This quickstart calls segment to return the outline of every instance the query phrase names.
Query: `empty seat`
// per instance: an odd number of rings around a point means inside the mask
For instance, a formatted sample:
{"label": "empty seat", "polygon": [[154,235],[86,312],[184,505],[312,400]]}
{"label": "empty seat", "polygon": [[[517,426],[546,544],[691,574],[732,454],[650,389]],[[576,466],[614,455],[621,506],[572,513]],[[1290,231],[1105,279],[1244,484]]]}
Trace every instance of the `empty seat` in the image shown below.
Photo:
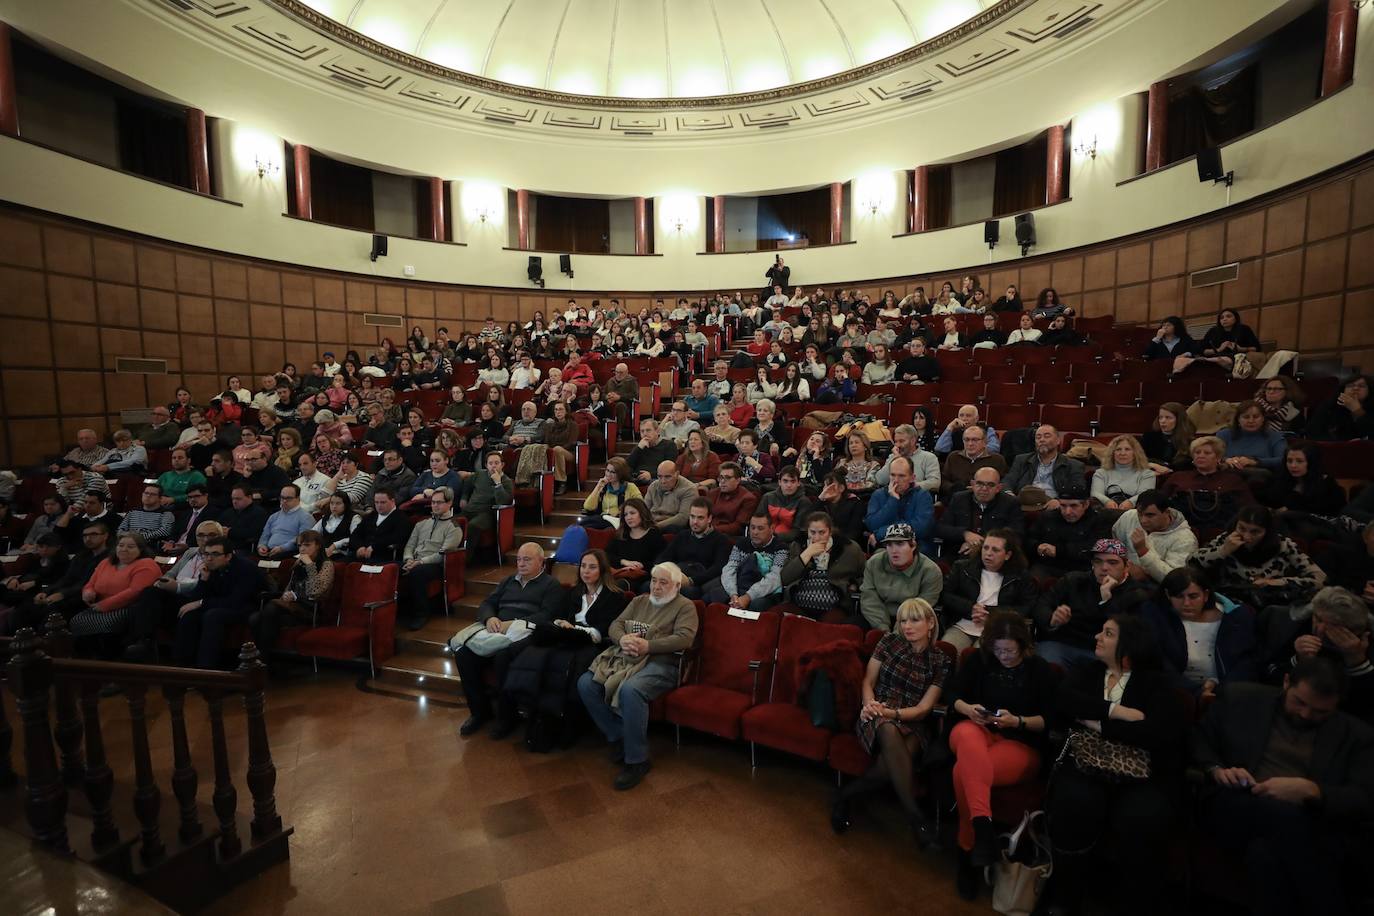
{"label": "empty seat", "polygon": [[1041,409],[1040,405],[1022,402],[1010,404],[991,403],[986,406],[985,419],[994,429],[1003,431],[1034,426],[1039,422]]}
{"label": "empty seat", "polygon": [[669,722],[729,739],[739,739],[741,718],[745,711],[762,700],[771,680],[781,618],[778,613],[764,612],[755,619],[732,615],[724,604],[710,604],[701,616],[697,648],[692,655],[688,681],[665,696],[665,717]]}
{"label": "empty seat", "polygon": [[400,568],[397,564],[373,565],[353,563],[344,567],[343,574],[347,578],[337,619],[333,625],[314,626],[301,633],[295,640],[295,648],[302,655],[348,660],[366,656],[372,673],[375,677],[377,663],[385,661],[394,654],[394,631],[397,608],[397,592]]}
{"label": "empty seat", "polygon": [[1084,384],[1073,382],[1048,382],[1036,381],[1034,388],[1034,400],[1041,404],[1052,404],[1077,405],[1081,400],[1084,388]]}

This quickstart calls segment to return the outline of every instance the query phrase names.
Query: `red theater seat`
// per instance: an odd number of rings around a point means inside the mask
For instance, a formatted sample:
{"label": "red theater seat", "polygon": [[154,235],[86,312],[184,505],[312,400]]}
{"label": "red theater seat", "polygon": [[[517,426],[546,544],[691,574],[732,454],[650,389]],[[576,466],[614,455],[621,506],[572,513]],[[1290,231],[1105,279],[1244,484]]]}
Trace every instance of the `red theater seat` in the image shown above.
{"label": "red theater seat", "polygon": [[353,563],[345,567],[344,574],[347,578],[337,621],[333,626],[313,626],[295,638],[295,648],[303,655],[349,660],[366,656],[373,676],[376,672],[376,664],[390,658],[394,653],[394,630],[397,608],[398,564],[375,566]]}
{"label": "red theater seat", "polygon": [[668,722],[734,740],[740,738],[740,720],[745,711],[759,702],[771,679],[781,616],[773,612],[763,612],[756,621],[731,615],[724,604],[707,605],[700,619],[699,645],[692,664],[689,682],[669,693],[665,699],[665,716]]}

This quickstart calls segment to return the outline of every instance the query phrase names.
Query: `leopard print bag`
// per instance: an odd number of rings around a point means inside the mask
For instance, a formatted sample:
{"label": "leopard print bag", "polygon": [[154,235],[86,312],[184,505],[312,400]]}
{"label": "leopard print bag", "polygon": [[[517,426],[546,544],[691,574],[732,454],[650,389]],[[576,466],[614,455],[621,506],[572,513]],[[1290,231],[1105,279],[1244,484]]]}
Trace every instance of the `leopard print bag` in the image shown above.
{"label": "leopard print bag", "polygon": [[1114,783],[1120,783],[1144,780],[1150,778],[1150,754],[1148,750],[1108,739],[1089,729],[1073,728],[1069,733],[1064,751],[1081,772]]}

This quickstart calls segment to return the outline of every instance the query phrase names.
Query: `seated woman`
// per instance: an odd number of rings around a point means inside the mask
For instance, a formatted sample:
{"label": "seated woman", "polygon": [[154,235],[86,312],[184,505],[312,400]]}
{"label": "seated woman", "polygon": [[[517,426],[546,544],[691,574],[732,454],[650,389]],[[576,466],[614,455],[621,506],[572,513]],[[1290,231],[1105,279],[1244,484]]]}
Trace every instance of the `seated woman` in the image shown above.
{"label": "seated woman", "polygon": [[815,385],[825,380],[829,370],[827,362],[823,355],[823,349],[818,345],[808,341],[805,346],[804,357],[800,364],[799,371],[808,385]]}
{"label": "seated woman", "polygon": [[1179,678],[1191,692],[1207,698],[1214,697],[1219,686],[1226,682],[1259,680],[1262,659],[1255,614],[1252,609],[1212,590],[1204,573],[1192,566],[1183,566],[1168,573],[1161,582],[1158,595],[1141,606],[1141,614],[1152,626],[1166,668]]}
{"label": "seated woman", "polygon": [[466,425],[472,421],[472,405],[466,398],[466,392],[459,386],[455,385],[450,388],[450,400],[445,406],[440,419],[454,422],[461,426]]}
{"label": "seated woman", "polygon": [[1259,609],[1278,604],[1289,605],[1305,603],[1326,582],[1326,574],[1289,538],[1279,534],[1274,513],[1267,507],[1252,505],[1240,509],[1229,529],[1198,550],[1193,559],[1198,566],[1209,572],[1216,588],[1234,599],[1244,601]]}
{"label": "seated woman", "polygon": [[277,435],[278,447],[274,463],[283,470],[294,474],[297,457],[303,452],[301,433],[295,428],[288,427],[280,430]]}
{"label": "seated woman", "polygon": [[319,472],[327,476],[332,476],[339,471],[346,452],[340,448],[337,441],[324,434],[320,433],[315,436],[311,453],[315,460]]}
{"label": "seated woman", "polygon": [[1181,318],[1177,316],[1169,316],[1160,323],[1156,334],[1147,347],[1143,355],[1144,360],[1168,359],[1174,360],[1176,367],[1181,358],[1191,358],[1198,344],[1190,336]]}
{"label": "seated woman", "polygon": [[1193,441],[1190,451],[1193,466],[1191,470],[1178,471],[1170,475],[1158,489],[1182,512],[1201,539],[1230,523],[1239,508],[1255,504],[1250,487],[1240,473],[1225,466],[1226,451],[1224,443],[1217,436],[1201,436]]}
{"label": "seated woman", "polygon": [[272,454],[272,449],[270,445],[260,439],[257,430],[252,427],[246,427],[241,430],[239,446],[234,447],[232,454],[233,460],[233,469],[236,473],[246,476],[249,472],[249,459],[259,455],[270,462]]}
{"label": "seated woman", "polygon": [[[248,624],[264,662],[271,668],[271,657],[283,625],[310,626],[315,621],[313,606],[327,595],[332,585],[334,573],[333,563],[325,552],[325,539],[317,530],[306,530],[297,535],[296,542],[299,550],[286,587],[280,596],[265,603],[259,611],[250,615]],[[330,501],[342,498],[335,494]]]}
{"label": "seated woman", "polygon": [[1095,470],[1092,477],[1090,494],[1103,508],[1115,510],[1126,510],[1134,508],[1134,499],[1142,492],[1156,488],[1157,475],[1150,467],[1143,448],[1133,435],[1119,435],[1108,444],[1107,454],[1110,464]]}
{"label": "seated woman", "polygon": [[1226,446],[1226,466],[1241,472],[1251,484],[1263,484],[1281,467],[1285,450],[1285,439],[1281,434],[1269,428],[1263,407],[1255,402],[1245,402],[1240,404],[1230,426],[1219,431],[1217,435]]}
{"label": "seated woman", "polygon": [[320,536],[325,557],[332,557],[336,555],[348,556],[350,539],[353,533],[361,522],[361,516],[353,512],[352,501],[346,496],[337,492],[329,495],[326,501],[326,512],[311,530]]}
{"label": "seated woman", "polygon": [[500,355],[493,353],[488,359],[486,365],[477,372],[477,380],[473,387],[483,384],[503,389],[509,382],[509,373]]}
{"label": "seated woman", "polygon": [[733,423],[731,410],[729,406],[724,404],[718,404],[714,409],[713,414],[714,424],[703,429],[713,451],[728,455],[734,452],[740,429]]}
{"label": "seated woman", "polygon": [[622,457],[615,457],[606,463],[605,471],[585,500],[583,507],[584,518],[582,524],[588,527],[611,527],[618,528],[621,524],[621,509],[629,499],[642,499],[642,494],[634,481],[628,464]]}
{"label": "seated woman", "polygon": [[1006,342],[1006,336],[998,328],[997,315],[988,312],[982,319],[982,328],[972,336],[971,343],[974,348],[999,348]]}
{"label": "seated woman", "polygon": [[942,331],[935,339],[936,349],[944,351],[959,350],[968,346],[968,342],[958,328],[958,322],[952,317],[944,317]]}
{"label": "seated woman", "polygon": [[741,430],[736,440],[736,453],[732,460],[740,465],[742,478],[746,483],[755,487],[756,491],[764,485],[775,482],[777,469],[769,453],[761,450],[757,435],[753,429]]}
{"label": "seated woman", "polygon": [[435,436],[428,426],[422,411],[412,406],[405,414],[405,428],[411,430],[413,437],[413,442],[417,447],[427,450],[432,448]]}
{"label": "seated woman", "polygon": [[731,422],[735,427],[743,428],[754,418],[756,409],[754,403],[749,399],[747,386],[741,382],[736,382],[732,387],[730,401],[725,405],[728,410]]}
{"label": "seated woman", "polygon": [[[801,366],[797,363],[789,362],[784,369],[784,379],[777,387],[776,402],[781,403],[793,403],[809,401],[811,396],[810,383],[807,378],[803,375]],[[822,375],[825,368],[822,363]]]}
{"label": "seated woman", "polygon": [[1179,402],[1165,402],[1160,407],[1151,429],[1145,432],[1141,442],[1149,462],[1149,467],[1159,478],[1174,471],[1191,467],[1191,445],[1196,435],[1194,425],[1187,415],[1186,407]]}
{"label": "seated woman", "polygon": [[771,399],[761,399],[755,406],[755,418],[746,425],[755,433],[760,450],[772,457],[775,465],[779,464],[779,459],[785,447],[791,444],[790,434],[784,423],[777,418],[777,406]]}
{"label": "seated woman", "polygon": [[1047,329],[1042,335],[1038,343],[1043,346],[1080,346],[1086,343],[1086,339],[1068,326],[1068,318],[1062,314],[1052,318]]}
{"label": "seated woman", "polygon": [[392,375],[393,381],[391,389],[398,392],[417,390],[414,380],[414,365],[410,357],[401,357],[397,361],[395,370]]}
{"label": "seated woman", "polygon": [[578,582],[564,593],[565,599],[560,615],[550,624],[538,624],[526,647],[512,663],[502,689],[508,704],[527,714],[526,746],[538,752],[569,744],[577,737],[581,708],[574,685],[596,656],[612,645],[608,632],[631,596],[613,576],[611,564],[605,551],[591,548],[583,553],[578,564]]}
{"label": "seated woman", "polygon": [[847,489],[861,495],[871,493],[877,486],[876,477],[883,464],[874,457],[868,438],[862,432],[852,431],[846,439],[846,457],[836,464],[837,471],[844,474]]}
{"label": "seated woman", "polygon": [[928,718],[939,700],[953,667],[949,657],[934,646],[938,624],[934,609],[924,599],[914,598],[902,602],[897,609],[895,631],[883,635],[869,660],[862,686],[862,705],[856,729],[865,748],[875,759],[867,773],[837,791],[831,807],[831,828],[837,833],[844,833],[850,825],[850,805],[855,798],[890,783],[896,791],[920,847],[924,848],[937,838],[935,826],[917,806],[914,785],[917,757],[934,735]]}
{"label": "seated woman", "polygon": [[1302,410],[1300,406],[1303,399],[1302,391],[1291,377],[1281,375],[1265,380],[1254,399],[1264,411],[1269,428],[1286,435],[1299,433],[1302,425]]}
{"label": "seated woman", "polygon": [[369,417],[366,407],[358,393],[350,390],[346,396],[345,403],[338,413],[338,419],[346,425],[367,425]]}
{"label": "seated woman", "polygon": [[1259,497],[1261,503],[1283,514],[1300,512],[1312,515],[1331,516],[1339,515],[1347,500],[1344,490],[1331,475],[1322,470],[1320,449],[1313,444],[1289,445],[1285,452],[1283,466],[1260,492]]}
{"label": "seated woman", "polygon": [[1045,890],[1044,903],[1079,913],[1082,895],[1090,877],[1088,856],[1110,831],[1117,861],[1131,864],[1114,872],[1117,882],[1115,902],[1125,904],[1113,912],[1151,914],[1167,910],[1159,898],[1168,835],[1180,795],[1183,745],[1189,730],[1183,710],[1161,666],[1151,629],[1137,614],[1110,615],[1095,640],[1095,662],[1072,667],[1057,691],[1055,719],[1069,728],[1069,744],[1045,807],[1054,850],[1054,874]]}
{"label": "seated woman", "polygon": [[992,819],[991,795],[993,787],[1022,783],[1036,778],[1043,765],[1048,719],[1054,708],[1057,677],[1053,666],[1034,654],[1029,620],[1013,610],[999,609],[989,615],[984,626],[981,650],[965,658],[953,680],[951,710],[958,719],[949,733],[949,747],[955,758],[952,777],[959,818],[957,891],[964,900],[975,899],[983,868],[998,863],[1001,852]]}
{"label": "seated woman", "polygon": [[667,545],[662,533],[654,524],[652,514],[643,500],[638,498],[627,498],[620,512],[621,523],[607,550],[614,574],[618,578],[637,580],[647,577],[648,571]]}
{"label": "seated woman", "polygon": [[347,424],[342,421],[330,410],[321,410],[316,413],[315,417],[317,434],[323,434],[336,441],[339,446],[346,449],[352,445],[353,441],[351,432]]}
{"label": "seated woman", "polygon": [[688,433],[685,447],[676,460],[679,473],[700,487],[714,484],[722,459],[712,450],[704,432],[696,428]]}
{"label": "seated woman", "polygon": [[1313,439],[1327,441],[1346,441],[1374,437],[1374,402],[1371,398],[1371,387],[1369,377],[1358,374],[1344,381],[1340,391],[1333,399],[1313,408],[1306,429],[1306,436]]}
{"label": "seated woman", "polygon": [[1243,323],[1238,312],[1231,308],[1224,308],[1219,311],[1217,324],[1210,328],[1196,348],[1192,358],[1183,360],[1175,366],[1175,372],[1181,371],[1194,362],[1201,361],[1211,362],[1229,371],[1233,369],[1236,355],[1257,352],[1260,348],[1259,341],[1253,330]]}
{"label": "seated woman", "polygon": [[757,366],[755,378],[748,385],[746,389],[746,399],[757,408],[757,404],[762,400],[771,399],[777,395],[777,386],[770,381],[768,376],[769,370],[767,366]]}
{"label": "seated woman", "polygon": [[1006,346],[1027,345],[1037,345],[1044,333],[1035,327],[1031,313],[1021,313],[1019,320],[1019,327],[1011,332],[1006,339]]}
{"label": "seated woman", "polygon": [[864,366],[861,380],[864,384],[875,385],[892,383],[896,381],[897,365],[891,357],[887,346],[883,344],[878,344],[874,346],[871,360]]}
{"label": "seated woman", "polygon": [[448,487],[453,493],[461,493],[464,483],[463,479],[449,466],[449,457],[443,449],[435,448],[429,454],[429,466],[400,497],[404,508],[413,504],[426,503],[439,487]]}
{"label": "seated woman", "polygon": [[813,496],[820,491],[834,467],[831,445],[827,434],[819,429],[810,434],[801,451],[796,453],[794,462],[798,470],[800,480],[807,493]]}
{"label": "seated woman", "polygon": [[977,557],[971,556],[955,562],[945,580],[941,601],[945,614],[945,628],[941,639],[961,650],[982,644],[984,627],[992,613],[1009,610],[1028,617],[1038,596],[1035,582],[1027,571],[1027,563],[1018,536],[1009,528],[994,528],[985,535]]}
{"label": "seated woman", "polygon": [[788,559],[781,572],[781,581],[790,602],[804,615],[818,620],[831,611],[846,609],[851,606],[851,594],[856,590],[863,575],[866,558],[860,546],[835,528],[835,522],[827,512],[816,511],[810,514],[801,523],[806,538],[797,540],[790,546]]}
{"label": "seated woman", "polygon": [[846,403],[852,402],[857,392],[857,386],[850,374],[849,367],[842,361],[832,366],[830,373],[817,391],[816,402],[820,404]]}
{"label": "seated woman", "polygon": [[134,532],[126,532],[118,536],[113,551],[97,565],[81,591],[81,598],[87,609],[76,614],[70,621],[70,631],[81,654],[112,658],[117,648],[114,637],[124,633],[129,623],[129,606],[161,577],[162,573],[142,535]]}
{"label": "seated woman", "polygon": [[1056,289],[1047,286],[1038,293],[1036,304],[1031,314],[1034,319],[1051,319],[1061,316],[1073,316],[1075,313],[1073,308],[1068,306],[1062,302]]}
{"label": "seated woman", "polygon": [[506,424],[496,415],[496,411],[492,403],[484,400],[479,406],[474,426],[481,430],[488,443],[493,446],[497,446],[504,441],[506,433]]}

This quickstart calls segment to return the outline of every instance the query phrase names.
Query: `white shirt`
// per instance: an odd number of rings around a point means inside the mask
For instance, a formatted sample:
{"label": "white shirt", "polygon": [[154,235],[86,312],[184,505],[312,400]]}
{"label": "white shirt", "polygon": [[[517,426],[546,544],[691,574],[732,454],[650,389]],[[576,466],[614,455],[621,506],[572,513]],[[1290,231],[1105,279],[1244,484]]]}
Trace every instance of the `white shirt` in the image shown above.
{"label": "white shirt", "polygon": [[311,514],[317,510],[319,501],[326,496],[324,492],[324,487],[332,478],[317,470],[314,474],[308,477],[303,475],[292,482],[301,490],[301,507]]}
{"label": "white shirt", "polygon": [[540,382],[541,372],[537,367],[532,366],[527,369],[523,366],[518,366],[510,372],[510,381],[509,388],[514,389],[522,389],[533,388]]}
{"label": "white shirt", "polygon": [[1221,620],[1206,622],[1184,620],[1185,640],[1188,655],[1184,675],[1189,682],[1201,685],[1205,680],[1217,680],[1216,657],[1216,642]]}
{"label": "white shirt", "polygon": [[330,378],[338,374],[342,367],[339,363],[335,362],[323,364],[323,368],[325,377]]}
{"label": "white shirt", "polygon": [[[983,569],[980,578],[979,594],[975,602],[989,608],[997,607],[1004,574]],[[956,628],[976,638],[981,637],[983,628],[982,624],[975,624],[971,617],[959,621],[954,624]]]}

